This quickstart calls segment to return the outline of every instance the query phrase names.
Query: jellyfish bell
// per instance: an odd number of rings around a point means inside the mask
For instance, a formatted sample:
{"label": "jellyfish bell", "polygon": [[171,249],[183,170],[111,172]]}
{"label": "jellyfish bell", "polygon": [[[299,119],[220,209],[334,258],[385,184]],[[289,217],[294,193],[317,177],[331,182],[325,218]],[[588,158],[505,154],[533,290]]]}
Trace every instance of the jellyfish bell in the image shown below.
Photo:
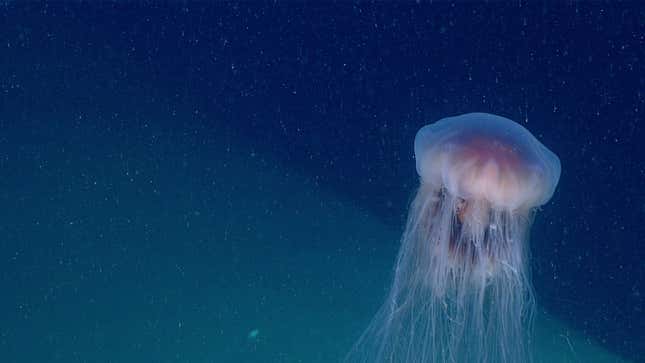
{"label": "jellyfish bell", "polygon": [[522,126],[504,117],[482,113],[472,113],[453,117],[445,118],[420,129],[416,136],[414,146],[416,161],[416,167],[422,183],[445,187],[448,192],[466,199],[474,199],[487,200],[493,207],[510,210],[535,207],[546,203],[553,194],[559,178],[560,170],[559,159]]}
{"label": "jellyfish bell", "polygon": [[411,205],[397,260],[393,282],[387,299],[346,358],[348,362],[529,362],[528,349],[534,305],[528,265],[528,234],[535,208],[547,202],[554,193],[560,174],[560,160],[522,126],[506,118],[485,113],[473,113],[442,119],[419,130],[415,139],[416,168],[420,178],[420,186]]}

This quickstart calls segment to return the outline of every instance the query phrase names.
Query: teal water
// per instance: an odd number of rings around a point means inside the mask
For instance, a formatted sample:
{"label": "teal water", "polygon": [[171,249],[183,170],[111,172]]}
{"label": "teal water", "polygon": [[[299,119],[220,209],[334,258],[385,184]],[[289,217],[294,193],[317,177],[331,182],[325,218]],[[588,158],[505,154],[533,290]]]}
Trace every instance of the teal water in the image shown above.
{"label": "teal water", "polygon": [[[4,290],[13,292],[1,301],[0,354],[8,362],[339,362],[384,298],[398,244],[400,231],[385,225],[372,215],[307,177],[289,169],[266,156],[214,134],[196,137],[185,129],[167,128],[153,124],[133,127],[123,139],[118,132],[80,125],[71,133],[59,134],[54,124],[28,131],[42,142],[25,144],[3,161],[4,170],[10,171],[3,181],[3,195],[3,256],[14,273],[3,276]],[[549,323],[539,325],[539,362],[618,362],[617,358],[594,346],[593,342],[552,320],[539,318]]]}

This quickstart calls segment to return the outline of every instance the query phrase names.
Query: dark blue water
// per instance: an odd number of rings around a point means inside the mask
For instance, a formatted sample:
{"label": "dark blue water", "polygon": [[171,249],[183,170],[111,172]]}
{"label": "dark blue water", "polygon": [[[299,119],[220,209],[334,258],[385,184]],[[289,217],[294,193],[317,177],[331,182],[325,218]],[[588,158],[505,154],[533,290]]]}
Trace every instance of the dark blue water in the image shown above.
{"label": "dark blue water", "polygon": [[[645,156],[643,120],[645,113],[645,6],[638,3],[504,4],[265,4],[143,3],[26,3],[5,1],[0,7],[0,195],[3,204],[0,226],[0,281],[2,289],[0,342],[0,361],[83,361],[87,351],[110,350],[109,339],[59,338],[53,326],[91,326],[96,316],[133,316],[160,305],[149,302],[161,290],[175,286],[171,300],[179,307],[188,294],[206,294],[208,286],[193,286],[176,271],[211,267],[208,256],[220,247],[200,237],[182,249],[179,267],[173,241],[185,239],[196,227],[205,236],[221,216],[211,211],[224,200],[209,200],[209,186],[220,177],[209,163],[217,144],[240,145],[251,154],[264,156],[306,176],[315,186],[348,199],[394,229],[401,227],[416,180],[411,145],[418,127],[443,117],[473,111],[497,113],[522,123],[561,158],[563,171],[557,193],[536,219],[533,236],[533,278],[541,306],[627,360],[642,361],[645,356],[645,224]],[[114,294],[114,286],[141,293],[140,304],[125,303]],[[44,346],[60,346],[41,355],[23,353],[34,339]],[[178,280],[161,280],[149,261]],[[167,314],[159,307],[148,321]],[[126,236],[136,235],[141,243],[133,244]],[[204,316],[228,313],[205,311]]]}

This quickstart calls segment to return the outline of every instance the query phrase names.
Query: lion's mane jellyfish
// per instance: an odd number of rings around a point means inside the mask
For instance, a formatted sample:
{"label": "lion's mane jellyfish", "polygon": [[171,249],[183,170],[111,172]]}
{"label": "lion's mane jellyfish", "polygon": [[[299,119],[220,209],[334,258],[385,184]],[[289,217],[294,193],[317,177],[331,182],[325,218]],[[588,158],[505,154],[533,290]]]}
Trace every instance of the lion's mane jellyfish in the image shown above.
{"label": "lion's mane jellyfish", "polygon": [[415,139],[416,169],[420,177],[420,186],[411,205],[396,264],[393,282],[386,301],[345,359],[349,362],[529,362],[529,345],[534,301],[530,279],[528,235],[535,209],[550,200],[560,177],[560,163],[558,157],[544,146],[524,127],[506,118],[484,113],[472,113],[443,119],[419,129]]}

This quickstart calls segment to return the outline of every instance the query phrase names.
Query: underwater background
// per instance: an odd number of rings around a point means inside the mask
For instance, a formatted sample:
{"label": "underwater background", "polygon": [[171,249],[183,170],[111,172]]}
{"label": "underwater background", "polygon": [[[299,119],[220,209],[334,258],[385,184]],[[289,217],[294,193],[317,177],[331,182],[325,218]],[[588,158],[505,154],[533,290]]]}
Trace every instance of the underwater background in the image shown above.
{"label": "underwater background", "polygon": [[415,133],[421,126],[447,116],[476,111],[502,115],[522,124],[562,159],[562,177],[553,199],[538,213],[531,235],[533,280],[540,308],[589,340],[627,361],[645,362],[645,151],[643,123],[645,104],[645,7],[642,2],[546,3],[381,3],[31,2],[1,1],[0,6],[0,304],[0,362],[334,362],[342,358],[384,298],[409,203],[417,184],[412,148]]}

